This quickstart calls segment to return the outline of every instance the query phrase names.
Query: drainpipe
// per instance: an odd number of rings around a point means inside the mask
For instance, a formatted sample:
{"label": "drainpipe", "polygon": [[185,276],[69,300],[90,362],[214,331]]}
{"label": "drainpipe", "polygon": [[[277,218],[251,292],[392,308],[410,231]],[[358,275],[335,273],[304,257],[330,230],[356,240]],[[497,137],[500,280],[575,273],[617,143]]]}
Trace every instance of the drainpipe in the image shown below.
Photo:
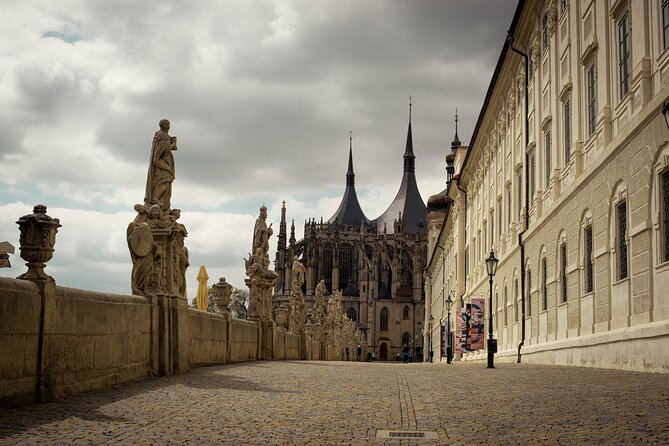
{"label": "drainpipe", "polygon": [[528,115],[529,111],[528,91],[529,67],[529,58],[527,54],[517,49],[513,46],[514,38],[509,32],[506,42],[510,49],[524,58],[525,66],[525,139],[526,147],[524,155],[524,171],[525,193],[525,207],[524,216],[525,222],[522,230],[518,235],[518,242],[520,250],[520,268],[521,290],[521,340],[518,346],[517,363],[521,363],[521,350],[524,344],[526,335],[525,316],[525,309],[526,305],[525,298],[526,295],[525,290],[526,286],[525,281],[525,247],[523,237],[529,226],[529,174],[529,165],[528,167],[529,157],[527,151],[527,147],[529,143],[529,119]]}

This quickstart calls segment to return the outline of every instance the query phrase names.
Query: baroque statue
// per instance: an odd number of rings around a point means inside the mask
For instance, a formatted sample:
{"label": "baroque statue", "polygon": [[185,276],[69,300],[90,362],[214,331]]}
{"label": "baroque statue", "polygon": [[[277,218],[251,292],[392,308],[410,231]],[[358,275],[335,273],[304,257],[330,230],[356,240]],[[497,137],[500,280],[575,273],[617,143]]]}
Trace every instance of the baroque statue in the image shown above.
{"label": "baroque statue", "polygon": [[148,171],[145,196],[144,200],[148,205],[157,204],[164,211],[169,210],[172,191],[172,183],[175,177],[175,167],[174,158],[171,152],[177,149],[177,138],[169,135],[170,123],[167,119],[163,119],[159,123],[160,130],[155,133],[153,140],[150,162]]}

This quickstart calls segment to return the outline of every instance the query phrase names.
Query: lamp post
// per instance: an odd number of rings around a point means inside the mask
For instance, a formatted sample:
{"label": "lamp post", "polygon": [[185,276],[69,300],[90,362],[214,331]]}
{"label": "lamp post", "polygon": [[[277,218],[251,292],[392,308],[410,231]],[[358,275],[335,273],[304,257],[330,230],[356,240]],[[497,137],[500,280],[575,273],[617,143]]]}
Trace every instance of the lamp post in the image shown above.
{"label": "lamp post", "polygon": [[434,319],[432,315],[430,313],[429,322],[429,359],[431,364],[433,361],[432,337],[432,328]]}
{"label": "lamp post", "polygon": [[447,313],[447,347],[446,351],[447,355],[447,364],[451,364],[452,352],[451,331],[450,314],[453,302],[453,301],[449,292],[448,298],[445,303],[446,303]]}
{"label": "lamp post", "polygon": [[487,270],[489,277],[490,292],[489,303],[489,327],[488,325],[489,336],[487,346],[487,368],[494,368],[494,355],[497,350],[497,343],[495,339],[493,339],[493,309],[492,302],[493,290],[492,286],[493,282],[493,278],[496,273],[498,261],[494,254],[494,249],[491,249],[490,256],[485,261]]}

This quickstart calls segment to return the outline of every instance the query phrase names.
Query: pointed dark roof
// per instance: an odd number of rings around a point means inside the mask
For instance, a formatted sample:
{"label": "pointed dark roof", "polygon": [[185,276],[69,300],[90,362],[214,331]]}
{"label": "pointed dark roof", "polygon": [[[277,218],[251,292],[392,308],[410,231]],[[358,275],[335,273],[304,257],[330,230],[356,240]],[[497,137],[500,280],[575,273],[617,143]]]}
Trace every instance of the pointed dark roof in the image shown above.
{"label": "pointed dark roof", "polygon": [[369,219],[364,214],[360,206],[355,188],[355,176],[353,168],[352,153],[352,138],[350,135],[349,142],[349,151],[348,170],[346,176],[346,188],[341,202],[336,212],[327,222],[328,224],[335,223],[350,225],[359,225],[362,223],[369,223]]}
{"label": "pointed dark roof", "polygon": [[413,152],[411,121],[411,116],[409,121],[406,145],[406,149],[404,155],[404,171],[400,187],[393,201],[384,213],[373,222],[379,227],[386,227],[389,233],[394,232],[394,221],[400,218],[400,212],[405,225],[405,232],[412,233],[426,233],[426,221],[427,209],[418,190],[415,174],[415,156]]}

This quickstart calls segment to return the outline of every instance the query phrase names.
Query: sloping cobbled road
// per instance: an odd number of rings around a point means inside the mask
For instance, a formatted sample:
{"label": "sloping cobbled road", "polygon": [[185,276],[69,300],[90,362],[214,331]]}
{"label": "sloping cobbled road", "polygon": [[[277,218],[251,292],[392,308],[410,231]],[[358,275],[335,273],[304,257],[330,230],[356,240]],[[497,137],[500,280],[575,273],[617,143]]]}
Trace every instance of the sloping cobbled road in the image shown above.
{"label": "sloping cobbled road", "polygon": [[[108,390],[92,392],[55,402],[8,410],[0,408],[0,445],[166,445],[199,444],[326,445],[437,444],[604,445],[669,444],[669,375],[649,374],[607,370],[520,364],[500,364],[492,371],[480,363],[424,364],[284,361],[280,362],[253,362],[201,368],[184,375],[148,379]],[[375,438],[377,430],[417,431],[436,431],[440,440]]]}

